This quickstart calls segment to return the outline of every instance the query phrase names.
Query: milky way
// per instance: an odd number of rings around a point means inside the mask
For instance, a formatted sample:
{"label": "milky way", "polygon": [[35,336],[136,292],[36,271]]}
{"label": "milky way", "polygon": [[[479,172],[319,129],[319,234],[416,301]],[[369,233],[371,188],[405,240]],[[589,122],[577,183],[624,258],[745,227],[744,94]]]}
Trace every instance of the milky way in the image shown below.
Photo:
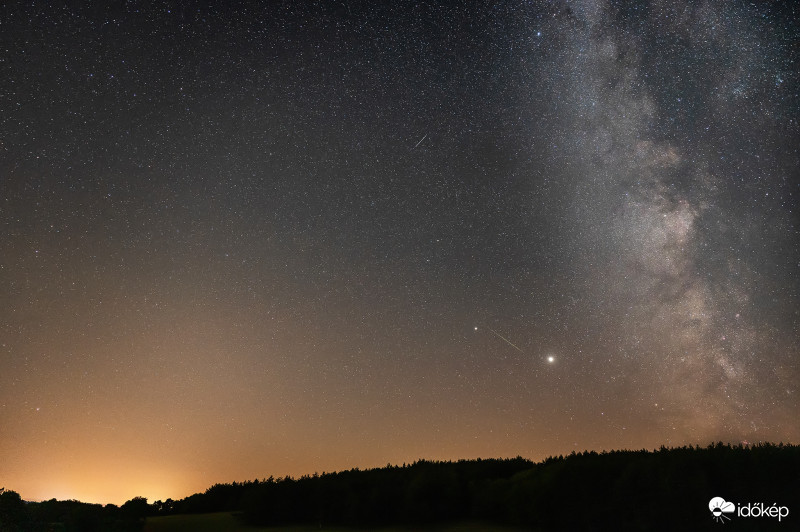
{"label": "milky way", "polygon": [[[790,411],[775,406],[796,404],[794,385],[786,372],[786,363],[796,358],[796,292],[777,294],[774,286],[796,277],[797,239],[789,200],[797,183],[790,165],[797,155],[784,134],[796,124],[775,110],[787,99],[780,60],[764,24],[722,23],[738,13],[721,13],[711,5],[671,4],[655,8],[644,21],[628,17],[622,26],[614,22],[619,13],[599,5],[582,5],[567,13],[558,30],[564,39],[553,93],[571,95],[565,118],[564,148],[554,148],[573,162],[576,184],[569,216],[576,228],[575,247],[581,250],[589,306],[604,306],[619,340],[608,356],[610,365],[620,364],[625,381],[623,392],[651,412],[654,422],[690,438],[732,437],[736,434],[754,434],[765,425],[792,425]],[[764,303],[772,314],[769,320],[759,313]],[[641,31],[641,27],[660,29],[656,36]],[[774,166],[786,164],[782,174]]]}
{"label": "milky way", "polygon": [[766,440],[798,443],[800,352],[798,321],[800,92],[797,9],[792,3],[686,2],[586,2],[435,3],[284,2],[186,7],[167,3],[72,9],[23,4],[1,8],[0,119],[0,481],[27,499],[66,498],[118,503],[137,495],[179,498],[219,482],[437,459],[522,456],[537,460],[574,451]]}

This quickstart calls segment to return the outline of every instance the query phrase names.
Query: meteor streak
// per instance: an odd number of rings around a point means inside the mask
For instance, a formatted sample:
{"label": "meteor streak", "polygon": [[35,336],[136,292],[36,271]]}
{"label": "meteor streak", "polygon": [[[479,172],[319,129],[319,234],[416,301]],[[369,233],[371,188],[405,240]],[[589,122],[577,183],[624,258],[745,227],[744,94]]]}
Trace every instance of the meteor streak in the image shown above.
{"label": "meteor streak", "polygon": [[413,147],[415,148],[419,146],[425,139],[427,137],[428,133],[426,133],[423,137],[423,138],[418,141],[418,143]]}
{"label": "meteor streak", "polygon": [[510,341],[501,335],[497,332],[490,328],[488,328],[491,332],[501,339],[509,345],[524,355],[525,353],[518,347]]}

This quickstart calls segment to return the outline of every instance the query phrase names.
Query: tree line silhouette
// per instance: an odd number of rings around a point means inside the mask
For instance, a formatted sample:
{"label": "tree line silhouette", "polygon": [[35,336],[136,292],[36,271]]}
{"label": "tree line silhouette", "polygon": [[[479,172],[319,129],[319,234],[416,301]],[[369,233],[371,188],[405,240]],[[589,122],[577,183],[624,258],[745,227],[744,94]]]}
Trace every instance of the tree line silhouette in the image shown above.
{"label": "tree line silhouette", "polygon": [[71,500],[59,501],[55,499],[35,503],[23,501],[17,492],[0,488],[0,531],[5,532],[51,531],[64,532],[136,532],[142,529],[145,518],[152,513],[152,509],[144,497],[135,497],[121,506],[94,504]]}
{"label": "tree line silhouette", "polygon": [[533,528],[537,530],[693,530],[718,527],[707,505],[712,496],[742,504],[750,502],[777,503],[788,506],[791,513],[779,523],[771,517],[737,518],[736,530],[793,529],[798,520],[792,512],[800,512],[800,446],[763,444],[751,446],[732,446],[719,443],[704,448],[692,446],[651,451],[584,452],[549,458],[537,464],[523,458],[462,460],[456,462],[420,461],[408,465],[280,478],[218,484],[184,499],[148,502],[139,496],[119,507],[56,500],[39,503],[24,503],[15,492],[0,492],[0,530],[42,530],[42,523],[60,523],[58,530],[138,530],[146,516],[237,511],[245,522],[256,525],[306,524],[317,527],[346,526],[365,528],[394,525],[408,526],[469,520]]}

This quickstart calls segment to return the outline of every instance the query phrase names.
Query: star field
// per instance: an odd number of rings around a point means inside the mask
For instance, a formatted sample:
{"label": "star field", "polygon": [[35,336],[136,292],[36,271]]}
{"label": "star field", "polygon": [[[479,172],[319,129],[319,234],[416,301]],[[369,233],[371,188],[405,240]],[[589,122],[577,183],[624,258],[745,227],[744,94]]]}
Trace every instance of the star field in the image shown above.
{"label": "star field", "polygon": [[634,2],[379,3],[285,2],[194,5],[133,3],[77,9],[27,3],[0,8],[0,458],[0,481],[29,500],[66,499],[119,503],[135,496],[175,500],[219,482],[437,459],[518,456],[537,460],[574,451],[742,441],[798,442],[800,364],[798,274],[800,268],[798,14],[792,3]]}

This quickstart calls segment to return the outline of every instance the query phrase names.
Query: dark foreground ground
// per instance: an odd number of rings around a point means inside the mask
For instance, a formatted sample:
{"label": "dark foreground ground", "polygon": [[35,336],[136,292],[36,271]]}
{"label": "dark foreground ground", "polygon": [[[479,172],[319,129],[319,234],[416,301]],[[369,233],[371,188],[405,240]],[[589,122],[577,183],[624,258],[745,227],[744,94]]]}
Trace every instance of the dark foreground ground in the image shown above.
{"label": "dark foreground ground", "polygon": [[[325,527],[320,529],[319,525],[269,527],[249,526],[243,523],[240,515],[228,512],[219,513],[152,517],[147,519],[144,528],[144,532],[309,532],[323,530],[333,532],[364,532],[363,528],[341,527]],[[408,531],[431,532],[520,532],[526,529],[499,526],[489,523],[467,522],[461,523],[407,527],[399,526],[371,529],[377,532],[403,532]]]}

